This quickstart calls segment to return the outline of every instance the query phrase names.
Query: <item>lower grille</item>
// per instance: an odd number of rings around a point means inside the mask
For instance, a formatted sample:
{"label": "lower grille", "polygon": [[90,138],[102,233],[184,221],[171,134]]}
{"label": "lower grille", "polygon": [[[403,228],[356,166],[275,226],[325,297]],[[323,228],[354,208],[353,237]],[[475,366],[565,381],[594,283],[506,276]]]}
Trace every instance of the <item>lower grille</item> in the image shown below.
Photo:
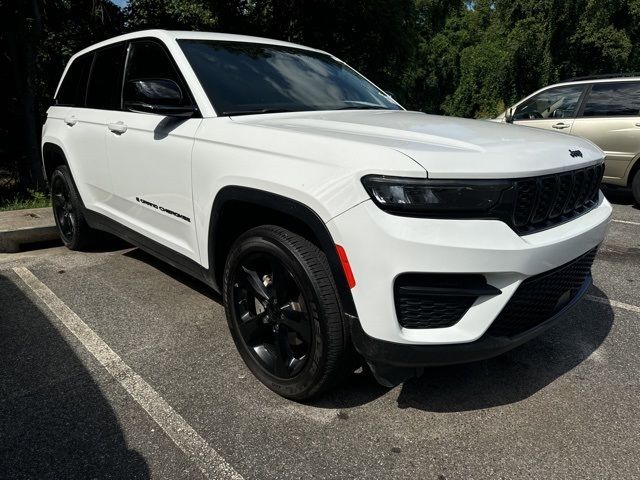
{"label": "lower grille", "polygon": [[398,316],[400,324],[405,328],[417,329],[422,328],[444,328],[449,327],[457,323],[471,306],[476,299],[472,297],[451,297],[440,299],[436,297],[415,297],[403,296],[398,301]]}
{"label": "lower grille", "polygon": [[487,335],[507,337],[515,336],[539,325],[552,317],[557,313],[577,295],[586,280],[591,274],[591,267],[597,252],[596,248],[567,264],[551,271],[530,278],[524,281],[499,315],[487,331]]}
{"label": "lower grille", "polygon": [[412,329],[422,329],[445,328],[456,324],[473,304],[480,295],[500,295],[500,290],[486,284],[486,280],[482,275],[472,274],[426,274],[409,273],[398,276],[395,283],[395,299],[397,318],[402,327]]}

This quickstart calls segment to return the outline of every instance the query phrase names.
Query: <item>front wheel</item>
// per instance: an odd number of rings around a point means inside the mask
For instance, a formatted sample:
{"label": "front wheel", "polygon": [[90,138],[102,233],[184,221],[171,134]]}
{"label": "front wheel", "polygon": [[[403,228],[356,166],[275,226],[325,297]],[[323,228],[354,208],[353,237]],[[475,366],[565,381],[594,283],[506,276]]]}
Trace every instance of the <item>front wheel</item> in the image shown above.
{"label": "front wheel", "polygon": [[637,170],[632,181],[631,185],[633,194],[636,204],[640,206],[640,169],[638,170]]}
{"label": "front wheel", "polygon": [[315,396],[332,385],[346,365],[345,358],[347,340],[334,281],[324,253],[306,239],[280,227],[264,226],[249,230],[235,242],[228,256],[224,274],[224,305],[229,326],[236,345],[244,361],[255,376],[270,389],[287,398],[302,400]]}

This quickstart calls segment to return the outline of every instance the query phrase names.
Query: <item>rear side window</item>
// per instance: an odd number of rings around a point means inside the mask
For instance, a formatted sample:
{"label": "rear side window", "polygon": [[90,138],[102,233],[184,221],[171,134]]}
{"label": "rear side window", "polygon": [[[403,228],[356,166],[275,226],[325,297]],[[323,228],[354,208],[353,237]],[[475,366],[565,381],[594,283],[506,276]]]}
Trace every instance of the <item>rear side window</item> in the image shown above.
{"label": "rear side window", "polygon": [[72,62],[63,80],[56,97],[56,105],[83,107],[84,105],[87,88],[87,83],[94,54],[90,53],[79,57]]}
{"label": "rear side window", "polygon": [[124,44],[120,44],[96,52],[91,73],[87,94],[86,106],[89,108],[115,110],[121,110],[121,101],[122,81],[126,50]]}
{"label": "rear side window", "polygon": [[184,103],[189,104],[193,103],[182,79],[175,68],[171,59],[166,51],[159,43],[151,41],[137,41],[130,44],[125,81],[147,79],[166,79],[173,80],[179,86],[183,93]]}
{"label": "rear side window", "polygon": [[594,84],[590,93],[587,99],[583,114],[584,117],[632,116],[638,116],[640,113],[640,82],[621,82],[609,84]]}

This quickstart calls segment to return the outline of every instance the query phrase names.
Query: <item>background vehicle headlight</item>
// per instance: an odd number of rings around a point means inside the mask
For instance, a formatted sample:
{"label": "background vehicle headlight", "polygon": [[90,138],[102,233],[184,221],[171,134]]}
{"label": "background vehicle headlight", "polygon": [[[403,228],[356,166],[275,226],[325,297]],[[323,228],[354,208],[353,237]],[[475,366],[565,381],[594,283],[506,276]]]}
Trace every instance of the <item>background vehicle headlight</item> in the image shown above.
{"label": "background vehicle headlight", "polygon": [[499,206],[503,192],[513,188],[513,181],[509,180],[437,180],[379,176],[371,175],[363,178],[362,183],[374,202],[383,210],[398,214],[422,216],[447,217],[470,217],[483,218],[491,216],[491,212]]}

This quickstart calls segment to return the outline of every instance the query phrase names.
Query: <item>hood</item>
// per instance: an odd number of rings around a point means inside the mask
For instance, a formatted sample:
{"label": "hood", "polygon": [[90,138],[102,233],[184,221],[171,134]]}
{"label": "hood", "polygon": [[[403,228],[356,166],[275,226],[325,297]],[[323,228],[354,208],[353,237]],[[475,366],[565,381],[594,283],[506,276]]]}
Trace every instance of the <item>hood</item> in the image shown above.
{"label": "hood", "polygon": [[429,115],[418,112],[377,110],[359,111],[302,112],[231,117],[234,122],[269,128],[281,129],[304,134],[376,145],[398,151],[411,158],[427,171],[429,178],[508,178],[534,176],[570,170],[590,165],[603,159],[604,153],[591,142],[571,135],[529,127],[478,120]]}

